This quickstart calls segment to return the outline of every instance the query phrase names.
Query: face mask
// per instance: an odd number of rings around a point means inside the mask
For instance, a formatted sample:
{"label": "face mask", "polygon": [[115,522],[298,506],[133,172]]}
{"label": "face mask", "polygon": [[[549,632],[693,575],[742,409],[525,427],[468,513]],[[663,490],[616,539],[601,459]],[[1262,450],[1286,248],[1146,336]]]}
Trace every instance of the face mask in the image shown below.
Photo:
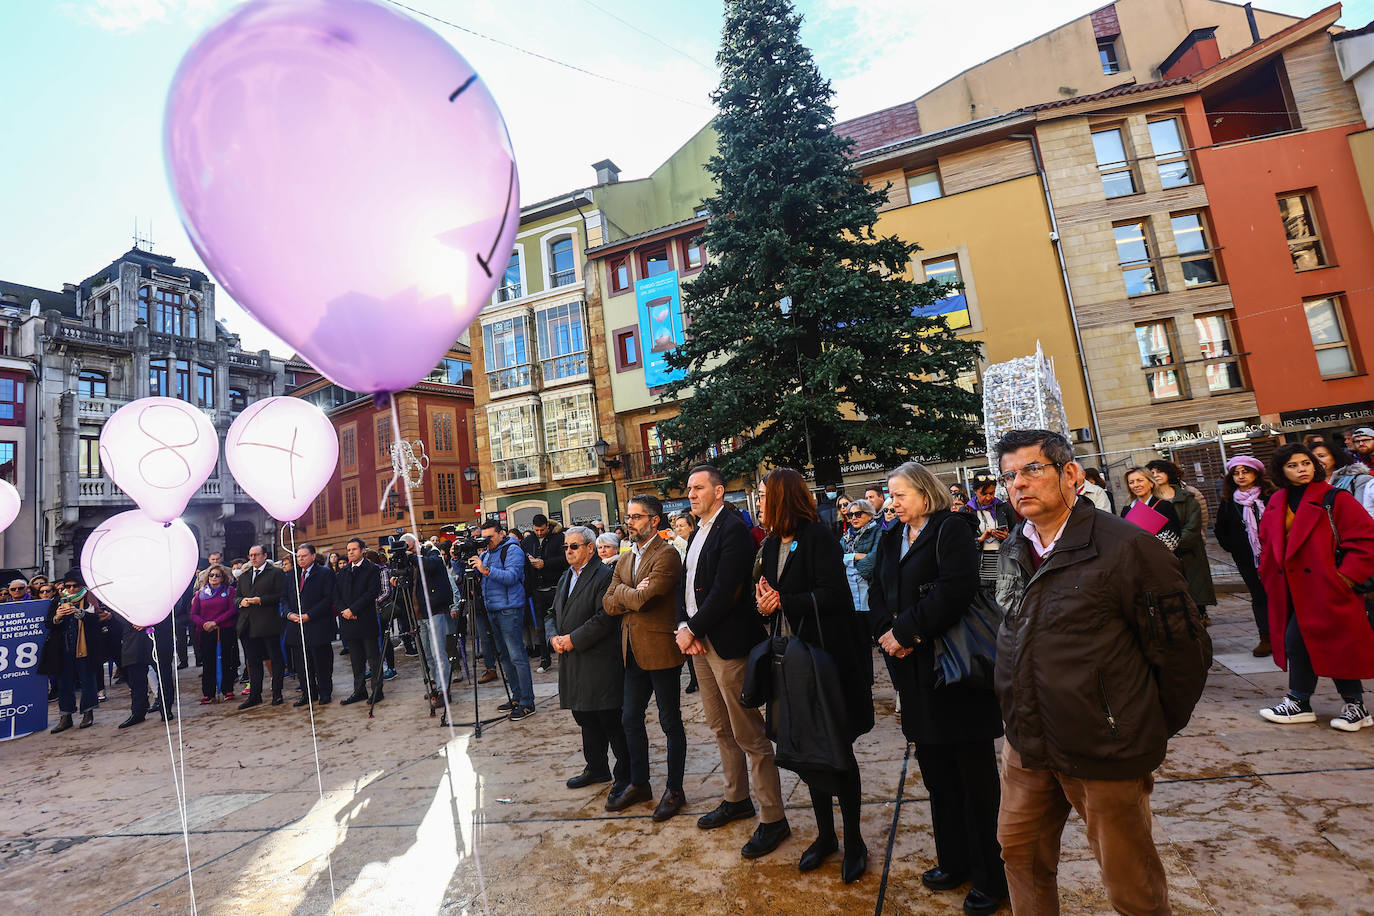
{"label": "face mask", "polygon": [[827,491],[826,494],[827,499],[833,499],[837,496],[835,491]]}

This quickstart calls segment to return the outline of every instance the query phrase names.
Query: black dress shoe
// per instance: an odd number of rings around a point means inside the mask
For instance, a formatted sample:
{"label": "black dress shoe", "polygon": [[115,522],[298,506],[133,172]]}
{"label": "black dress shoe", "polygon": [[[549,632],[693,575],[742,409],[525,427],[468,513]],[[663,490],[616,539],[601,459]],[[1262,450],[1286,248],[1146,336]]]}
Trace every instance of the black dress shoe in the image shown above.
{"label": "black dress shoe", "polygon": [[306,695],[303,694],[299,699],[292,704],[295,708],[303,707],[308,705],[309,701]]}
{"label": "black dress shoe", "polygon": [[608,797],[605,807],[607,811],[616,812],[621,811],[635,804],[652,800],[652,792],[650,786],[646,785],[630,785],[621,793]]}
{"label": "black dress shoe", "polygon": [[712,829],[721,827],[735,820],[755,817],[756,811],[751,799],[747,799],[737,802],[723,801],[717,808],[698,819],[697,826],[702,829]]}
{"label": "black dress shoe", "polygon": [[316,702],[320,705],[327,705],[331,703],[332,699],[330,696],[321,696]]}
{"label": "black dress shoe", "polygon": [[188,662],[182,661],[177,664],[177,670],[183,670],[188,668]]}
{"label": "black dress shoe", "polygon": [[349,705],[360,702],[366,701],[369,698],[364,694],[359,694],[355,693],[340,701],[340,705]]}
{"label": "black dress shoe", "polygon": [[924,886],[931,890],[940,891],[955,889],[968,881],[967,876],[954,875],[937,866],[923,873],[921,879]]}
{"label": "black dress shoe", "polygon": [[262,704],[262,699],[259,697],[250,697],[238,705],[236,709],[245,710]]}
{"label": "black dress shoe", "polygon": [[93,710],[87,710],[83,715],[79,726],[80,730],[93,726]]}
{"label": "black dress shoe", "polygon": [[277,695],[272,697],[271,701],[271,705],[276,706],[281,705],[285,702],[283,696]]}
{"label": "black dress shoe", "polygon": [[969,916],[987,916],[999,910],[1005,902],[1005,898],[999,897],[993,897],[973,887],[969,892],[964,901],[963,910]]}
{"label": "black dress shoe", "polygon": [[786,839],[791,835],[790,827],[785,817],[773,823],[760,823],[751,838],[741,850],[741,855],[746,858],[751,859],[759,858],[772,852]]}
{"label": "black dress shoe", "polygon": [[566,781],[566,786],[571,789],[578,789],[586,787],[590,785],[609,782],[613,779],[609,772],[599,773],[594,772],[589,769],[585,769],[579,774],[571,778]]}
{"label": "black dress shoe", "polygon": [[161,715],[161,720],[164,722],[170,722],[175,720],[175,715],[169,712],[163,712]]}
{"label": "black dress shoe", "polygon": [[664,793],[651,818],[656,822],[666,821],[679,813],[686,804],[685,794],[680,790],[668,790]]}
{"label": "black dress shoe", "polygon": [[861,840],[851,847],[847,840],[842,865],[841,875],[843,883],[848,884],[853,883],[861,878],[867,870],[868,862],[867,847]]}
{"label": "black dress shoe", "polygon": [[141,715],[137,716],[132,715],[117,726],[120,729],[124,729],[145,721],[145,717]]}
{"label": "black dress shoe", "polygon": [[798,865],[799,872],[807,872],[819,868],[828,857],[838,850],[838,842],[836,837],[833,833],[827,836],[820,837],[807,848],[802,855]]}

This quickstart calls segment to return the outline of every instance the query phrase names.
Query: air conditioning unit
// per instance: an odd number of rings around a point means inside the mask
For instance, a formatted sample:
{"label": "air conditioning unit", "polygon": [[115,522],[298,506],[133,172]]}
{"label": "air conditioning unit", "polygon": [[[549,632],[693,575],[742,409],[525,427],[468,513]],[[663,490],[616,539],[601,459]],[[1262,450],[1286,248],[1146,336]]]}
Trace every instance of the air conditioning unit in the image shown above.
{"label": "air conditioning unit", "polygon": [[1091,428],[1086,427],[1075,429],[1075,440],[1080,443],[1086,443],[1094,441],[1093,440]]}

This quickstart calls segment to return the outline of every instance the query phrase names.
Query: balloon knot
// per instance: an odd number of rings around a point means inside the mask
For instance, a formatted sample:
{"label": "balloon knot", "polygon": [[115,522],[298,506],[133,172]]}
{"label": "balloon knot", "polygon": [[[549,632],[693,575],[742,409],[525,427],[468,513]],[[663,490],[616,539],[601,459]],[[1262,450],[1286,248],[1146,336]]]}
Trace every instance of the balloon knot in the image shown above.
{"label": "balloon knot", "polygon": [[390,405],[391,396],[391,392],[377,392],[373,394],[373,404],[376,409],[385,409]]}

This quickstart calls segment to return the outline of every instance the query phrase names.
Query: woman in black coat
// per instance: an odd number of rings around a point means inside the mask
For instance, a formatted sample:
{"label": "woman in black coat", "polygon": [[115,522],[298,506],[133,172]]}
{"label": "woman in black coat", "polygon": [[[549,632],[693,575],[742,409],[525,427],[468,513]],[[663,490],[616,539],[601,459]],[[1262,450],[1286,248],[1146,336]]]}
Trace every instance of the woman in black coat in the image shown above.
{"label": "woman in black coat", "polygon": [[[822,523],[804,479],[794,470],[784,468],[771,471],[761,486],[761,525],[770,532],[762,547],[762,576],[755,589],[758,611],[769,616],[781,609],[792,632],[809,645],[822,648],[834,658],[841,680],[849,742],[873,728],[871,649],[855,612],[840,545],[827,524]],[[867,868],[867,849],[860,834],[861,775],[850,750],[850,769],[838,778],[830,773],[798,773],[810,792],[819,835],[800,858],[799,869],[805,872],[819,867],[838,848],[831,797],[838,797],[844,829],[844,853],[841,875],[845,884],[858,880]]]}
{"label": "woman in black coat", "polygon": [[974,538],[974,518],[968,513],[951,513],[949,492],[924,466],[910,461],[892,472],[888,484],[899,522],[880,536],[869,617],[901,701],[903,731],[915,750],[930,800],[938,866],[923,873],[922,882],[931,890],[950,890],[972,881],[963,909],[969,914],[995,913],[1008,894],[997,831],[1000,788],[994,742],[1003,732],[1000,710],[994,690],[953,685],[936,688],[933,639],[950,629],[967,610],[979,587],[979,551]]}
{"label": "woman in black coat", "polygon": [[1230,553],[1251,596],[1252,610],[1259,640],[1252,653],[1256,658],[1271,655],[1267,594],[1257,572],[1259,552],[1259,524],[1269,498],[1276,489],[1260,460],[1251,456],[1242,455],[1231,458],[1226,465],[1227,473],[1213,531],[1220,546]]}

